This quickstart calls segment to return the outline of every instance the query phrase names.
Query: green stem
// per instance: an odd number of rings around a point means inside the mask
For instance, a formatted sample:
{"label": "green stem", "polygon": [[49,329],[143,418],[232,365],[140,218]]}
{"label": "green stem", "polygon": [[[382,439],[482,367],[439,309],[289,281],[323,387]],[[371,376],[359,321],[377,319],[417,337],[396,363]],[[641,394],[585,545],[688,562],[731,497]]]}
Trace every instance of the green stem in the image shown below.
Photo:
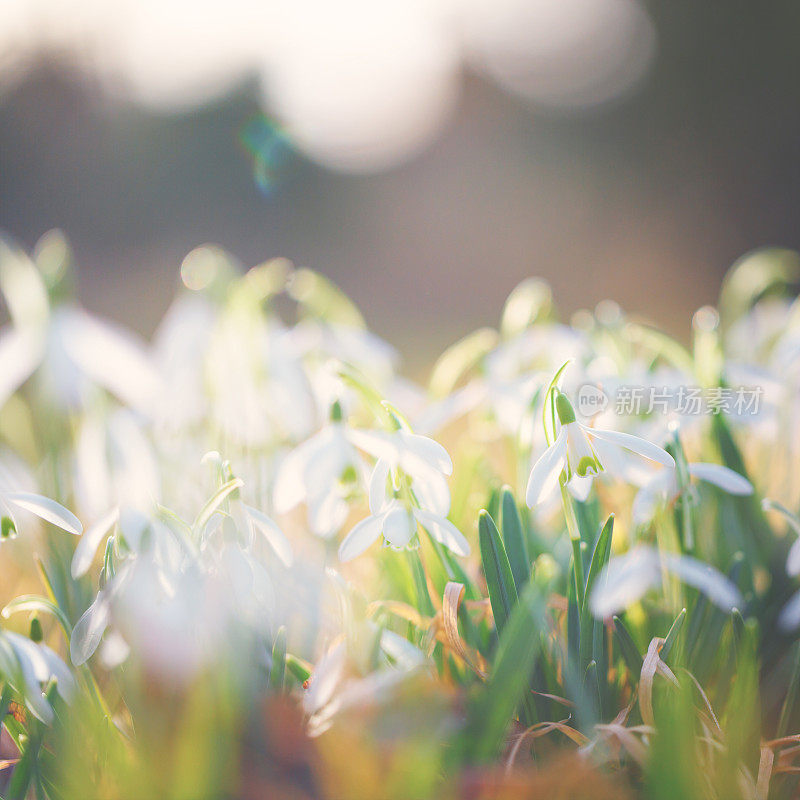
{"label": "green stem", "polygon": [[571,499],[564,483],[560,482],[562,502],[569,536],[572,547],[575,572],[576,594],[579,609],[582,609],[584,601],[585,581],[580,533]]}

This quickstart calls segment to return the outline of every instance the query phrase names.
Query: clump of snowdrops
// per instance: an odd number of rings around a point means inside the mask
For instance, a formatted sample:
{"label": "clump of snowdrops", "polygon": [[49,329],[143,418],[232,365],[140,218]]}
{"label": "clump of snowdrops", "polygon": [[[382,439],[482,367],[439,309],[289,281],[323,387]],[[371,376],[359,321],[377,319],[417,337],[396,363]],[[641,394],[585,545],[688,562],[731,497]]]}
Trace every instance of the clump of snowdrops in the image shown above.
{"label": "clump of snowdrops", "polygon": [[800,260],[788,250],[760,250],[735,264],[723,284],[718,309],[702,308],[686,328],[687,346],[607,302],[563,320],[545,283],[526,279],[508,298],[497,329],[481,329],[453,345],[435,363],[426,386],[400,376],[396,351],[367,330],[359,310],[320,274],[277,259],[246,270],[215,246],[198,247],[181,266],[182,287],[149,342],[82,309],[73,294],[74,264],[64,236],[51,231],[29,255],[7,239],[0,244],[0,288],[8,320],[0,330],[0,496],[3,621],[0,633],[0,795],[5,798],[505,797],[791,798],[797,791],[800,745],[800,594],[800,302],[793,296]]}

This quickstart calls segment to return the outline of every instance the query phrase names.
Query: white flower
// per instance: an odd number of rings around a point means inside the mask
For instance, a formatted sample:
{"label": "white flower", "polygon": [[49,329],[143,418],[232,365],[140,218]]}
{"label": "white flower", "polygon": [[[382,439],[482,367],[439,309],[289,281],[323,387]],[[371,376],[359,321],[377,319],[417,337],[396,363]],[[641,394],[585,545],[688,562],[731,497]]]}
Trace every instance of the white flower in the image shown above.
{"label": "white flower", "polygon": [[622,556],[612,558],[601,573],[590,599],[592,613],[599,618],[608,618],[638,601],[649,589],[662,585],[662,570],[666,569],[681,580],[706,594],[713,603],[729,613],[734,607],[741,607],[742,597],[736,586],[726,577],[712,567],[692,557],[671,553],[660,553],[656,548],[640,545]]}
{"label": "white flower", "polygon": [[26,273],[25,280],[32,285],[38,281],[43,302],[37,303],[36,312],[14,320],[13,324],[0,332],[0,361],[4,366],[0,380],[0,407],[38,368],[42,377],[43,391],[61,407],[73,408],[83,404],[91,387],[95,385],[102,386],[132,408],[149,412],[159,392],[158,378],[141,342],[131,333],[114,324],[92,316],[79,307],[65,303],[51,309],[47,308],[46,294],[36,267],[29,263],[24,266]]}
{"label": "white flower", "polygon": [[[534,465],[529,478],[526,493],[527,504],[532,507],[546,499],[554,490],[562,477],[565,483],[578,479],[591,479],[609,467],[622,475],[626,471],[620,464],[628,458],[627,453],[632,453],[668,467],[675,468],[674,459],[665,450],[645,440],[627,433],[592,428],[577,422],[571,405],[565,395],[559,392],[555,402],[561,428],[555,441],[542,455]],[[588,481],[576,480],[575,490],[580,495],[588,494]]]}
{"label": "white flower", "polygon": [[427,662],[424,654],[407,640],[385,629],[379,638],[379,649],[390,660],[389,664],[363,677],[348,677],[346,641],[341,637],[326,651],[314,669],[307,692],[303,698],[303,707],[308,717],[308,732],[310,736],[318,736],[331,727],[335,715],[352,707],[363,708],[385,701],[390,690]]}
{"label": "white flower", "polygon": [[[657,472],[644,484],[635,497],[632,508],[632,516],[635,523],[642,524],[651,519],[658,504],[667,504],[679,496],[676,470],[668,468]],[[748,495],[753,493],[753,487],[749,481],[734,471],[724,466],[711,463],[688,463],[687,468],[690,476],[696,479],[706,481],[731,494],[738,495]]]}
{"label": "white flower", "polygon": [[[0,638],[0,663],[3,669],[4,676],[17,683],[16,687],[25,698],[26,703],[35,716],[45,723],[50,724],[54,718],[54,712],[42,691],[42,687],[47,685],[51,679],[56,679],[56,690],[65,701],[69,702],[75,690],[75,681],[68,667],[54,651],[42,643],[36,643],[24,636],[11,632],[3,632]],[[19,668],[15,669],[14,659]]]}
{"label": "white flower", "polygon": [[[356,430],[350,431],[350,440],[358,447],[376,458],[382,464],[381,471],[395,475],[399,471],[411,477],[412,488],[420,505],[434,511],[441,516],[446,516],[449,511],[450,497],[446,476],[452,474],[453,464],[445,448],[433,439],[401,429],[393,432]],[[379,473],[374,473],[370,481],[372,487]]]}
{"label": "white flower", "polygon": [[317,535],[326,538],[333,536],[343,526],[349,511],[347,496],[354,484],[365,470],[363,463],[350,439],[350,432],[340,418],[335,420],[287,455],[279,469],[273,492],[274,507],[277,514],[284,514],[304,501],[308,508],[308,519],[311,530]]}
{"label": "white flower", "polygon": [[412,544],[419,524],[438,541],[458,555],[467,556],[471,550],[465,538],[445,516],[446,512],[423,509],[407,498],[387,497],[385,486],[391,470],[391,464],[386,459],[378,459],[370,483],[369,500],[371,515],[356,525],[345,538],[339,549],[340,561],[348,561],[363,553],[375,540],[382,536],[386,544],[398,550],[403,549]]}

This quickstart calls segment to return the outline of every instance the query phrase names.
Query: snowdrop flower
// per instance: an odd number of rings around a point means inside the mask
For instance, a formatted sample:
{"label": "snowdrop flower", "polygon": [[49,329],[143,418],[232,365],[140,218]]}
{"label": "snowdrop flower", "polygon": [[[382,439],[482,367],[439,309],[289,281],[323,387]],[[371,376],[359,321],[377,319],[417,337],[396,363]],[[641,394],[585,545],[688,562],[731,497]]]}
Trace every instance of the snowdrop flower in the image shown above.
{"label": "snowdrop flower", "polygon": [[208,344],[204,366],[205,384],[209,393],[211,419],[226,436],[247,447],[265,447],[284,436],[296,441],[309,435],[316,419],[314,400],[300,357],[289,333],[274,320],[235,306],[226,310],[217,321]]}
{"label": "snowdrop flower", "polygon": [[[574,479],[591,479],[608,468],[622,475],[625,471],[621,464],[628,458],[628,452],[671,468],[675,466],[674,459],[663,449],[645,440],[630,434],[614,431],[591,428],[576,421],[575,414],[571,404],[564,394],[559,392],[556,397],[555,405],[561,427],[555,442],[546,450],[533,466],[527,486],[526,495],[527,504],[532,507],[548,498],[560,481],[568,483]],[[576,491],[582,495],[588,494],[588,481],[576,480]]]}
{"label": "snowdrop flower", "polygon": [[660,553],[656,548],[640,545],[622,556],[612,558],[601,573],[590,599],[592,613],[598,618],[607,618],[623,610],[639,600],[650,589],[662,585],[662,569],[670,572],[685,583],[703,592],[717,606],[727,612],[742,605],[741,594],[733,582],[712,567],[689,556],[670,553]]}
{"label": "snowdrop flower", "polygon": [[[439,443],[432,439],[401,428],[393,432],[357,430],[350,431],[350,440],[358,447],[382,462],[381,470],[387,478],[390,471],[395,478],[400,472],[411,478],[411,487],[420,505],[445,517],[449,511],[450,497],[446,476],[452,474],[453,465],[448,453]],[[373,473],[372,483],[379,473]]]}
{"label": "snowdrop flower", "polygon": [[341,637],[326,651],[315,668],[307,691],[303,698],[303,707],[308,717],[308,732],[310,736],[318,736],[330,728],[336,715],[349,708],[356,707],[360,709],[384,701],[393,688],[426,663],[427,659],[419,649],[405,639],[385,629],[379,638],[379,649],[384,656],[391,660],[389,664],[363,677],[348,677],[346,641]]}
{"label": "snowdrop flower", "polygon": [[284,459],[279,469],[273,492],[274,507],[277,514],[285,514],[302,502],[307,503],[309,527],[317,535],[326,539],[332,536],[343,526],[349,511],[348,498],[365,467],[352,442],[350,432],[342,420],[341,406],[337,401],[333,406],[331,423],[294,450]]}
{"label": "snowdrop flower", "polygon": [[94,521],[99,519],[114,506],[127,507],[149,511],[161,493],[160,468],[151,442],[140,419],[128,409],[116,409],[105,418],[90,414],[86,415],[80,426],[74,450],[74,491],[78,507],[85,518]]}
{"label": "snowdrop flower", "polygon": [[132,408],[145,411],[150,410],[159,390],[158,378],[142,344],[127,330],[91,315],[76,305],[65,302],[49,307],[46,287],[37,267],[25,254],[3,243],[0,248],[3,277],[2,289],[11,313],[12,324],[0,331],[0,363],[4,364],[0,378],[0,407],[36,370],[40,372],[44,391],[59,407],[74,408],[83,405],[92,386],[100,385]]}
{"label": "snowdrop flower", "polygon": [[[675,469],[665,469],[657,472],[644,484],[635,497],[632,508],[633,521],[637,524],[643,524],[653,517],[657,505],[670,503],[679,496],[679,487],[677,481],[677,473]],[[734,471],[724,466],[711,463],[688,463],[687,468],[689,474],[692,478],[710,483],[732,495],[749,495],[753,493],[753,486],[749,481]]]}
{"label": "snowdrop flower", "polygon": [[445,516],[446,512],[427,510],[415,503],[401,484],[398,491],[401,496],[386,497],[386,486],[391,470],[391,463],[385,459],[378,459],[370,481],[369,503],[371,514],[355,526],[346,537],[339,548],[340,561],[348,561],[363,553],[375,540],[382,536],[386,545],[398,550],[412,546],[417,533],[417,526],[421,525],[435,539],[458,555],[467,556],[471,550],[465,538]]}
{"label": "snowdrop flower", "polygon": [[70,701],[75,690],[75,681],[68,667],[54,651],[42,643],[35,643],[31,639],[12,632],[3,632],[0,638],[0,662],[5,677],[9,678],[24,697],[27,705],[35,716],[46,724],[52,723],[54,716],[53,709],[43,693],[42,688],[55,678],[57,692],[66,702]]}

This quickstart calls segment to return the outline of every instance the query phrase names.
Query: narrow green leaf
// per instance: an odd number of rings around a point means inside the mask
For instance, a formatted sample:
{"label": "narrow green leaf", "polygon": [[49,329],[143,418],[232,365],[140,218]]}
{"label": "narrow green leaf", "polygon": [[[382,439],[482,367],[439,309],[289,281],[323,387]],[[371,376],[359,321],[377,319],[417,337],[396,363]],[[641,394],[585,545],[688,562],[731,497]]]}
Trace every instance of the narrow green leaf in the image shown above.
{"label": "narrow green leaf", "polygon": [[589,607],[590,596],[598,578],[610,557],[614,520],[613,513],[608,518],[597,538],[589,567],[583,601],[580,611],[580,656],[582,668],[587,665],[592,654],[594,634],[596,622]]}
{"label": "narrow green leaf", "polygon": [[582,611],[582,615],[589,613],[588,605],[591,594],[598,577],[610,558],[614,521],[614,516],[612,513],[606,521],[596,542],[592,556],[586,581],[586,586]]}
{"label": "narrow green leaf", "polygon": [[620,648],[620,651],[627,665],[637,680],[641,672],[643,664],[643,659],[636,646],[627,628],[624,623],[618,616],[614,616],[613,620],[615,636]]}
{"label": "narrow green leaf", "polygon": [[35,761],[40,745],[40,740],[38,736],[32,736],[28,740],[20,759],[14,767],[6,793],[6,800],[23,800],[27,793],[32,778],[35,765]]}
{"label": "narrow green leaf", "polygon": [[536,583],[529,581],[519,601],[514,608],[500,637],[491,675],[486,690],[480,697],[472,710],[468,727],[466,746],[471,750],[471,760],[481,762],[493,759],[500,749],[509,723],[516,708],[528,692],[528,680],[533,670],[541,645],[542,638],[541,634],[546,628],[546,616],[545,599]]}
{"label": "narrow green leaf", "polygon": [[661,659],[666,662],[673,650],[677,642],[680,633],[683,627],[687,614],[686,608],[683,608],[679,613],[670,628],[660,652]]}
{"label": "narrow green leaf", "polygon": [[310,678],[311,672],[310,665],[294,656],[286,652],[285,657],[285,665],[289,672],[302,684]]}
{"label": "narrow green leaf", "polygon": [[501,507],[502,515],[501,520],[502,534],[518,595],[530,579],[531,565],[523,532],[522,523],[519,510],[510,487],[504,486],[501,491]]}
{"label": "narrow green leaf", "polygon": [[481,556],[497,632],[501,633],[517,601],[518,596],[506,551],[494,521],[484,509],[479,516],[479,539]]}

